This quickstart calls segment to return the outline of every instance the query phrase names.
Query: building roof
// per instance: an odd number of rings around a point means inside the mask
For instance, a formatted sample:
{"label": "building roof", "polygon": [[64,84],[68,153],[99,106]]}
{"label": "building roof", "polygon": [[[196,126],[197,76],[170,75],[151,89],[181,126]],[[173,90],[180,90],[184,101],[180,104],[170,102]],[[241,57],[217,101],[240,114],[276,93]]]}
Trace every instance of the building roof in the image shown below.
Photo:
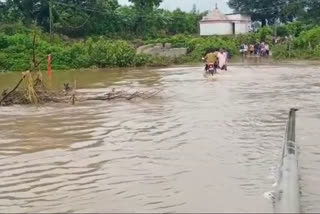
{"label": "building roof", "polygon": [[241,21],[251,22],[251,18],[252,17],[239,14],[226,15],[220,12],[217,5],[216,3],[216,8],[212,11],[207,14],[209,15],[204,16],[202,20],[199,22],[216,22]]}
{"label": "building roof", "polygon": [[211,13],[210,11],[209,14],[207,16],[203,17],[202,21],[215,21],[228,20],[228,17],[227,16],[220,12],[218,8],[214,9]]}

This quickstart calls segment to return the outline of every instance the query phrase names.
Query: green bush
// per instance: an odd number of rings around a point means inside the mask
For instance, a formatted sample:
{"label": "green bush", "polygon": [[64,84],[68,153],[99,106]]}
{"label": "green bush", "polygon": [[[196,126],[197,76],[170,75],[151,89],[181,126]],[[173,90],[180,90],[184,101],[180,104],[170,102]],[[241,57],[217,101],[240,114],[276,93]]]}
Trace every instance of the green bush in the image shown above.
{"label": "green bush", "polygon": [[241,34],[236,37],[236,42],[238,47],[239,46],[244,43],[247,44],[257,44],[255,43],[260,42],[260,35],[256,33],[249,33],[247,34]]}
{"label": "green bush", "polygon": [[298,48],[314,48],[318,45],[320,41],[319,37],[320,33],[320,27],[315,27],[307,31],[302,32],[299,37],[295,40],[295,46]]}
{"label": "green bush", "polygon": [[[181,34],[169,37],[165,37],[144,41],[136,39],[132,41],[114,40],[104,37],[91,37],[86,40],[78,41],[67,39],[63,39],[56,35],[51,40],[48,34],[44,34],[37,31],[36,50],[37,60],[46,58],[48,54],[52,54],[52,68],[56,70],[63,69],[72,69],[94,67],[112,67],[141,66],[145,65],[160,66],[185,63],[190,62],[199,62],[209,48],[218,50],[222,48],[226,49],[232,57],[239,54],[239,46],[243,43],[252,44],[262,41],[272,44],[272,30],[269,26],[259,29],[258,33],[252,33],[234,36],[211,36],[205,37],[185,35]],[[272,46],[273,56],[276,58],[294,58],[311,59],[319,57],[320,27],[303,26],[298,23],[292,23],[284,26],[278,27],[279,34],[283,35],[292,34],[299,36],[291,38],[282,37],[278,44]],[[0,29],[0,71],[9,70],[13,71],[18,70],[24,70],[30,67],[32,55],[33,41],[34,32],[26,32],[22,29],[15,32],[11,30],[4,31]],[[184,47],[188,49],[187,56],[171,59],[163,57],[154,57],[147,55],[136,54],[135,47],[144,44],[154,44],[156,43],[171,43],[173,47]],[[41,68],[46,70],[46,63],[42,63]]]}
{"label": "green bush", "polygon": [[[5,33],[7,35],[14,36],[12,35],[19,34],[26,34],[31,33],[32,30],[29,28],[28,28],[22,24],[17,23],[15,24],[4,24],[0,25],[0,33]],[[36,30],[36,27],[32,27],[35,28]]]}
{"label": "green bush", "polygon": [[305,31],[312,30],[310,29],[314,28],[314,25],[306,24],[299,21],[294,21],[296,22],[289,23],[286,25],[290,34],[291,35],[295,37],[301,36],[300,35],[301,33]]}
{"label": "green bush", "polygon": [[78,42],[80,43],[75,43],[69,50],[69,55],[71,59],[71,66],[74,68],[87,68],[91,66],[90,57],[88,52],[88,48],[86,47],[85,43],[81,42],[83,43]]}
{"label": "green bush", "polygon": [[[79,42],[64,42],[60,39],[56,38],[50,43],[48,38],[45,35],[41,34],[37,36],[36,45],[36,54],[38,60],[46,58],[48,54],[52,54],[52,68],[58,70],[62,69],[85,68],[93,66],[100,67],[122,67],[126,66],[141,65],[149,62],[151,60],[145,57],[142,59],[136,59],[136,52],[134,46],[125,41],[117,40],[111,40],[103,38],[94,38]],[[33,34],[30,33],[26,34],[7,35],[3,33],[0,36],[1,70],[5,69],[12,70],[23,70],[29,67],[31,59],[33,46]],[[44,62],[41,68],[45,69],[46,65]]]}
{"label": "green bush", "polygon": [[3,33],[1,33],[0,36],[0,49],[4,49],[8,47],[9,45],[9,41],[8,43],[7,36]]}
{"label": "green bush", "polygon": [[134,61],[134,65],[137,66],[141,66],[145,65],[153,63],[152,62],[152,57],[150,55],[142,54],[137,54],[135,57]]}
{"label": "green bush", "polygon": [[284,25],[281,25],[276,28],[277,34],[278,36],[282,37],[289,36],[290,34],[290,32],[288,26]]}
{"label": "green bush", "polygon": [[96,42],[90,41],[89,44],[89,51],[88,53],[90,57],[91,64],[100,67],[122,67],[134,65],[135,53],[136,55],[135,50],[132,45],[131,45],[124,41],[114,41],[102,39],[100,39]]}
{"label": "green bush", "polygon": [[4,71],[8,70],[7,58],[8,58],[6,54],[5,53],[1,53],[0,51],[0,71]]}
{"label": "green bush", "polygon": [[273,35],[273,31],[271,27],[269,27],[265,26],[265,27],[260,28],[258,32],[258,36],[260,41],[263,41],[271,43],[269,42],[271,41],[267,41],[268,38],[271,38],[267,36],[271,36]]}
{"label": "green bush", "polygon": [[219,50],[220,48],[224,48],[225,49],[232,55],[233,55],[237,54],[237,50],[238,50],[236,41],[232,39],[225,40],[219,37],[210,37],[200,40],[196,41],[198,42],[195,46],[194,50],[192,51],[192,55],[200,60],[204,55],[208,49],[212,49]]}
{"label": "green bush", "polygon": [[319,59],[320,51],[320,47],[319,45],[314,48],[294,48],[294,46],[292,42],[287,42],[287,44],[281,44],[274,46],[272,50],[273,52],[273,57],[277,59]]}
{"label": "green bush", "polygon": [[289,52],[287,46],[288,45],[283,44],[279,44],[281,45],[274,46],[272,50],[273,56],[274,57],[278,59],[282,59],[289,58]]}

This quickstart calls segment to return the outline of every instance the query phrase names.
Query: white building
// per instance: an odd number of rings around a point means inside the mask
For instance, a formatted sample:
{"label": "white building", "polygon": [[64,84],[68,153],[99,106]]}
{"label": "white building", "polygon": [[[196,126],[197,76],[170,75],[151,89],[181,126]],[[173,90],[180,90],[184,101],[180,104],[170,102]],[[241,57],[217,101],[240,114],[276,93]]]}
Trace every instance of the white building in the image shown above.
{"label": "white building", "polygon": [[229,35],[244,34],[249,32],[251,28],[252,20],[251,22],[251,17],[238,14],[228,15],[222,14],[218,9],[216,5],[216,8],[206,16],[200,21],[200,35],[202,36],[217,35]]}

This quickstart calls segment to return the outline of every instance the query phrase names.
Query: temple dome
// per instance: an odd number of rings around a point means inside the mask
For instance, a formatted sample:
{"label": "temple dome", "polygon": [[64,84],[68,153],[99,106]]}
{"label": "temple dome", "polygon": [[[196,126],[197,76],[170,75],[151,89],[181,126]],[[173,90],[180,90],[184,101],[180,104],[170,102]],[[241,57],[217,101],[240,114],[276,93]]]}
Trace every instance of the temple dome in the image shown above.
{"label": "temple dome", "polygon": [[219,11],[219,9],[215,8],[217,9],[215,9],[202,19],[202,21],[215,21],[228,20],[228,17]]}

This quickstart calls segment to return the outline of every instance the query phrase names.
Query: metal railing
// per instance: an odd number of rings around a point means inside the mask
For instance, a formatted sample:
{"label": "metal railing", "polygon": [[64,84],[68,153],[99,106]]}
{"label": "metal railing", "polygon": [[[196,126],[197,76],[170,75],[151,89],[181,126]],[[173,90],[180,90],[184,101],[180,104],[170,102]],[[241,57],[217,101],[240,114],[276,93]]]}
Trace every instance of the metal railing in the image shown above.
{"label": "metal railing", "polygon": [[275,193],[274,204],[274,213],[301,213],[300,204],[300,192],[298,171],[297,150],[295,135],[296,121],[296,113],[297,109],[290,109],[288,122],[287,124],[286,135],[283,150],[281,162],[279,170],[279,175],[276,189]]}

